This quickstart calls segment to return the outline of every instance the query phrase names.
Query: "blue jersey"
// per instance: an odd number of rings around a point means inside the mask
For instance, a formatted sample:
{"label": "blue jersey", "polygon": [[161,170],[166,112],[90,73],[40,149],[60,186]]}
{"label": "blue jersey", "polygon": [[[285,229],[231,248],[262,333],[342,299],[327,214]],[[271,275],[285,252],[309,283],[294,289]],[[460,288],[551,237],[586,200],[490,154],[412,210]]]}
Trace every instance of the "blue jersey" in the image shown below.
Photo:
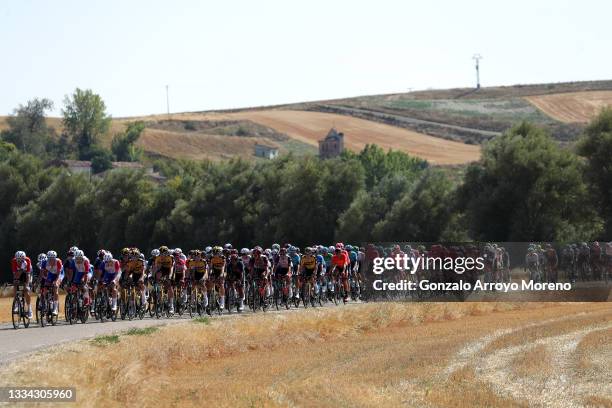
{"label": "blue jersey", "polygon": [[299,254],[295,253],[291,254],[290,252],[289,256],[292,261],[294,270],[297,271],[299,265],[301,260],[301,258]]}

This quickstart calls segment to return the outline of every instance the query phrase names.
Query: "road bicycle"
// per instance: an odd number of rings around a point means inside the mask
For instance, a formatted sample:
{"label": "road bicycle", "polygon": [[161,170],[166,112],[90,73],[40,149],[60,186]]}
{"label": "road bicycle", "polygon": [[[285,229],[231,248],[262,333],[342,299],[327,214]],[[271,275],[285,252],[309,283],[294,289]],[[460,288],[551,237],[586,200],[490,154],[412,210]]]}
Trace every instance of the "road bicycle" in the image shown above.
{"label": "road bicycle", "polygon": [[23,292],[25,289],[25,284],[20,284],[20,280],[16,280],[14,284],[16,288],[16,293],[13,300],[12,305],[12,321],[14,329],[18,329],[21,324],[25,328],[29,328],[30,320],[27,309],[25,299]]}

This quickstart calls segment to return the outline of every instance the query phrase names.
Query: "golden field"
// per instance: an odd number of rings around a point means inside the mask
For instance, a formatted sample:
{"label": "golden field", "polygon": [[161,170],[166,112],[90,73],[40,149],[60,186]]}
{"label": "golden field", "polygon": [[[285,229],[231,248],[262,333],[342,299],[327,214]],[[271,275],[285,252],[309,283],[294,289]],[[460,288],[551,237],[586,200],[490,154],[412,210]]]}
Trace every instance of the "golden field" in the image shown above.
{"label": "golden field", "polygon": [[131,332],[60,346],[51,353],[41,352],[28,358],[27,365],[16,363],[3,369],[0,385],[14,385],[77,386],[77,406],[205,406],[238,407],[413,406],[417,407],[564,406],[610,406],[612,402],[612,308],[609,303],[380,303],[344,306],[288,313],[246,314],[232,319],[217,319],[173,325],[150,331]]}

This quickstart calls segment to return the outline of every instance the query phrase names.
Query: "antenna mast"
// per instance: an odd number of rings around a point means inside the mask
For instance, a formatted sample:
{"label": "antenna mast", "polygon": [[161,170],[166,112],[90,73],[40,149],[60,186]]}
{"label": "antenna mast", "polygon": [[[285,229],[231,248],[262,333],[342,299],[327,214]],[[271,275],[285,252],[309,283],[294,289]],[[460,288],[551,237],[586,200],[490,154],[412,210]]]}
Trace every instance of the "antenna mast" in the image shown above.
{"label": "antenna mast", "polygon": [[474,54],[472,58],[475,61],[476,77],[477,80],[476,89],[480,89],[481,85],[480,84],[480,79],[479,62],[483,57],[479,54]]}

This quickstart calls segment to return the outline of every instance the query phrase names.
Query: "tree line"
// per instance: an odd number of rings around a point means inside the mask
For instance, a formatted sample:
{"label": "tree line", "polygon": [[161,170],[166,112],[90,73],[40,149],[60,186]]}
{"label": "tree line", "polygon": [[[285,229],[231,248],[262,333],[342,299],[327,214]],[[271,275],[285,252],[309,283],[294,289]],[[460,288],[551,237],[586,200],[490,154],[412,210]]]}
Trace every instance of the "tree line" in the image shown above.
{"label": "tree line", "polygon": [[[459,180],[444,169],[431,166],[425,161],[397,151],[385,151],[371,144],[358,153],[346,152],[336,159],[286,156],[268,162],[250,162],[238,159],[220,162],[154,159],[154,167],[168,178],[164,184],[153,183],[134,170],[114,170],[101,179],[71,173],[60,167],[48,167],[54,158],[100,158],[98,139],[107,129],[95,122],[108,120],[104,110],[97,117],[83,107],[76,117],[95,118],[71,129],[65,119],[75,112],[64,109],[64,135],[57,136],[43,115],[49,104],[42,100],[26,105],[43,114],[26,120],[19,107],[0,139],[0,258],[8,261],[16,249],[26,250],[30,257],[53,248],[61,253],[73,244],[92,254],[101,247],[115,252],[128,244],[147,250],[165,244],[185,249],[200,248],[209,244],[230,242],[239,247],[287,242],[302,246],[315,243],[381,241],[487,240],[492,241],[575,241],[610,238],[612,230],[612,110],[605,110],[593,121],[573,148],[561,147],[546,131],[528,123],[521,123],[484,145],[481,161],[469,165]],[[136,122],[115,137],[108,158],[143,159],[134,146],[143,125]],[[70,149],[58,148],[63,139]]]}

